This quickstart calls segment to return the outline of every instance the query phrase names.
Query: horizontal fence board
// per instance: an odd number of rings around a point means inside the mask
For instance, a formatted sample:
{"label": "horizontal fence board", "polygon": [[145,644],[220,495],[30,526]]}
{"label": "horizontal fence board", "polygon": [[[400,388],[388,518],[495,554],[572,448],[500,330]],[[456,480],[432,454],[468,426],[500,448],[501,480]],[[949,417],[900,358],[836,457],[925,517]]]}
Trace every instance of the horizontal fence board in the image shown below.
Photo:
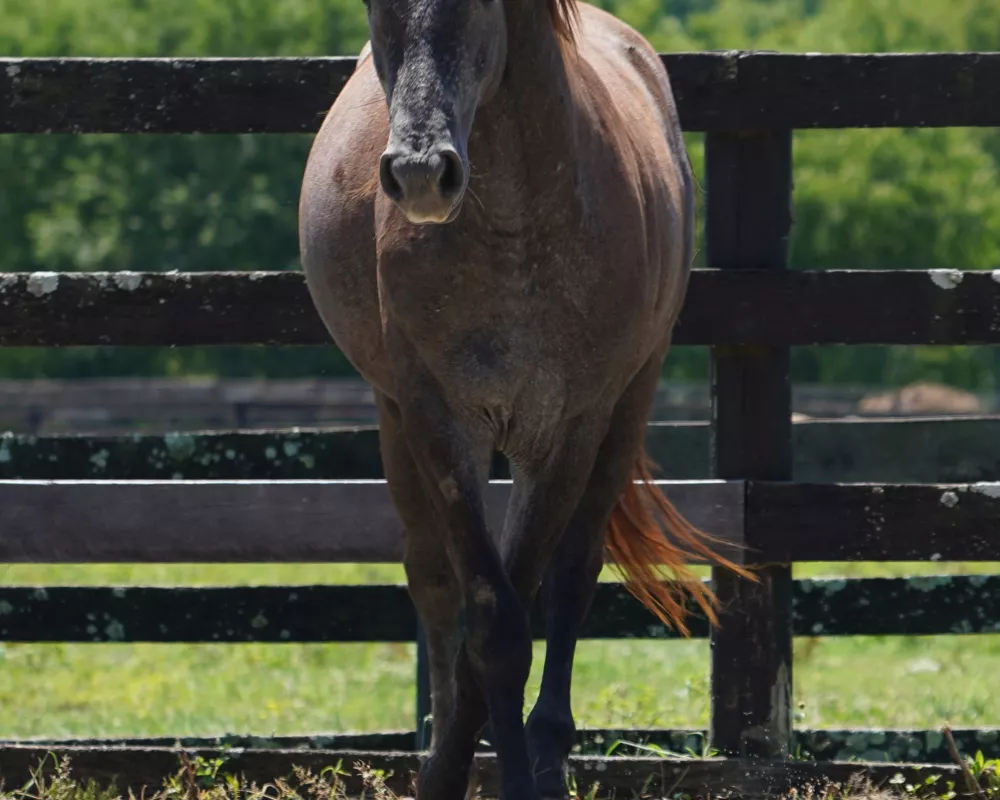
{"label": "horizontal fence board", "polygon": [[[383,481],[301,481],[0,481],[0,563],[125,563],[398,562],[402,551],[401,526]],[[700,482],[658,482],[678,509],[696,525],[737,546],[742,540],[744,486],[741,482],[706,481]],[[509,481],[491,481],[486,492],[487,515],[495,531],[501,528],[511,485]],[[742,557],[738,549],[723,547],[719,550],[736,559]]]}
{"label": "horizontal fence board", "polygon": [[[699,269],[693,271],[674,341],[678,345],[772,344],[777,345],[857,344],[1000,344],[1000,272],[947,270],[794,270],[780,271]],[[176,273],[134,272],[76,273],[0,273],[0,346],[104,346],[331,345],[332,341],[313,306],[301,271]]]}
{"label": "horizontal fence board", "polygon": [[[310,133],[319,129],[323,116],[355,68],[354,57],[323,58],[83,59],[0,59],[0,133]],[[671,77],[683,127],[689,131],[802,128],[1000,126],[1000,108],[995,88],[1000,82],[1000,53],[868,54],[796,54],[724,51],[667,54],[662,57]]]}
{"label": "horizontal fence board", "polygon": [[918,485],[828,484],[760,482],[747,482],[746,533],[747,561],[788,563],[794,561],[1000,561],[1000,483]]}
{"label": "horizontal fence board", "polygon": [[[241,562],[362,562],[399,561],[401,547],[400,526],[383,481],[0,481],[0,562],[122,563]],[[754,482],[747,487],[746,527],[747,560],[758,563],[801,561],[995,561],[1000,559],[1000,484],[879,485],[859,484],[809,484]],[[740,482],[660,482],[676,505],[695,524],[729,542],[740,543],[744,485]],[[500,527],[510,487],[509,482],[493,481],[487,494],[487,508],[493,526]],[[727,555],[742,560],[743,553],[726,547]]]}
{"label": "horizontal fence board", "polygon": [[[22,744],[85,747],[175,747],[192,749],[235,748],[298,750],[326,750],[411,751],[416,749],[416,736],[414,731],[387,731],[372,733],[341,733],[282,736],[155,737],[110,739],[58,739],[0,740],[0,747],[6,744]],[[805,757],[819,761],[844,761],[855,759],[872,762],[954,763],[941,730],[901,729],[795,729],[791,748]],[[582,755],[629,755],[644,746],[658,748],[671,754],[704,753],[708,732],[696,729],[627,729],[581,729],[576,732],[573,752]],[[959,752],[972,755],[981,750],[987,759],[1000,758],[1000,728],[958,728],[951,731]],[[486,742],[480,744],[479,750],[488,752],[493,748]]]}
{"label": "horizontal fence board", "polygon": [[216,480],[377,479],[383,478],[377,427],[343,428],[322,430],[224,431],[189,433],[114,435],[0,435],[0,479],[61,480],[166,480],[171,479]]}
{"label": "horizontal fence board", "polygon": [[[957,765],[841,762],[766,761],[749,759],[570,756],[569,770],[582,794],[598,783],[600,797],[651,791],[699,798],[736,795],[745,798],[777,797],[791,789],[822,786],[828,781],[846,783],[853,775],[864,775],[880,786],[899,776],[906,782],[920,785],[932,774],[957,783],[962,777]],[[242,774],[249,782],[270,783],[291,773],[296,766],[318,773],[325,768],[342,763],[346,792],[357,796],[365,787],[354,767],[358,763],[387,772],[385,787],[398,794],[409,794],[422,757],[415,753],[326,750],[247,749],[231,751],[187,750],[188,757],[224,758],[220,774]],[[46,758],[51,768],[55,759],[68,755],[77,780],[117,781],[118,789],[161,786],[166,776],[177,773],[180,751],[171,748],[39,746],[9,744],[0,748],[0,772],[11,786],[27,781],[38,762]],[[497,796],[498,772],[495,755],[477,754],[475,767],[483,796]]]}
{"label": "horizontal fence board", "polygon": [[[150,435],[0,435],[0,479],[154,480],[175,479],[212,480],[377,479],[383,477],[376,427],[304,430],[228,431]],[[794,478],[809,482],[977,482],[1000,476],[1000,417],[971,418],[810,420],[793,422]],[[672,480],[709,479],[709,423],[654,423],[647,427],[646,444],[648,453],[659,464],[661,477]]]}
{"label": "horizontal fence board", "polygon": [[[305,562],[380,562],[400,560],[400,526],[383,481],[302,481],[0,481],[0,562],[66,563]],[[745,526],[746,561],[760,563],[803,561],[1000,561],[1000,483],[919,485],[819,484],[755,482],[748,484]],[[744,491],[742,482],[662,482],[663,487],[680,511],[696,525],[733,544],[741,543]],[[487,493],[487,510],[493,526],[500,527],[511,483],[493,480]],[[728,546],[722,552],[741,561],[745,554]]]}
{"label": "horizontal fence board", "polygon": [[[415,642],[417,619],[405,585],[364,586],[278,586],[190,588],[168,587],[0,587],[0,642],[178,642],[201,643],[234,642]],[[1000,576],[973,575],[901,578],[797,580],[793,589],[793,628],[797,636],[918,635],[1000,633]],[[583,639],[670,638],[676,637],[618,583],[601,583],[581,635]],[[706,619],[692,605],[691,636],[701,639],[709,634]],[[534,638],[544,640],[544,614],[540,603],[532,617]]]}

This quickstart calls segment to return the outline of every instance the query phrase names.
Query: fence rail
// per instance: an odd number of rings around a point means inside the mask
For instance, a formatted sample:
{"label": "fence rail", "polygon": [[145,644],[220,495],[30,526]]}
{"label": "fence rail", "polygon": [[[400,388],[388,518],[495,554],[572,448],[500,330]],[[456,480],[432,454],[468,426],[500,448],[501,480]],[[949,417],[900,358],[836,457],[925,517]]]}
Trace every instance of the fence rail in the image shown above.
{"label": "fence rail", "polygon": [[[418,621],[405,585],[362,586],[132,587],[0,587],[0,640],[11,642],[153,642],[157,643],[314,642],[416,642]],[[793,586],[793,631],[798,637],[979,634],[1000,633],[1000,576],[973,575],[896,578],[797,580]],[[584,639],[674,639],[678,635],[654,618],[619,583],[601,583],[582,635]],[[702,639],[708,635],[708,622],[692,604],[691,636]],[[544,640],[544,607],[539,601],[533,613],[533,636]]]}
{"label": "fence rail", "polygon": [[[673,342],[679,345],[767,344],[772,345],[871,344],[1000,344],[1000,270],[989,272],[952,269],[872,271],[856,270],[794,270],[786,271],[701,269],[694,271]],[[108,346],[330,345],[330,338],[311,303],[301,272],[109,273],[8,273],[0,276],[0,346]]]}
{"label": "fence rail", "polygon": [[[376,426],[354,428],[250,431],[243,430],[122,436],[67,435],[39,436],[25,434],[0,436],[0,480],[177,480],[227,480],[378,479],[383,477]],[[988,481],[1000,475],[1000,417],[799,421],[792,425],[794,479],[806,482],[974,483]],[[647,427],[646,449],[660,467],[663,478],[673,480],[702,480],[710,478],[710,423],[653,423]],[[510,477],[505,460],[495,459],[494,478]]]}
{"label": "fence rail", "polygon": [[[311,133],[317,130],[330,104],[355,69],[355,57],[324,58],[88,59],[0,59],[0,133]],[[1000,109],[994,89],[1000,82],[1000,53],[884,54],[787,54],[760,52],[724,51],[664,55],[685,130],[713,132],[755,129],[1000,126]]]}
{"label": "fence rail", "polygon": [[[383,480],[223,481],[0,481],[0,563],[185,563],[196,562],[235,563],[398,562],[402,556],[401,527]],[[696,526],[708,530],[723,543],[717,550],[728,558],[755,564],[802,562],[901,561],[1000,561],[1000,483],[920,485],[846,484],[809,484],[757,481],[657,482],[675,505]],[[510,480],[493,480],[486,491],[487,516],[495,530],[501,528],[511,486]],[[329,520],[337,520],[337,536],[330,536]]]}

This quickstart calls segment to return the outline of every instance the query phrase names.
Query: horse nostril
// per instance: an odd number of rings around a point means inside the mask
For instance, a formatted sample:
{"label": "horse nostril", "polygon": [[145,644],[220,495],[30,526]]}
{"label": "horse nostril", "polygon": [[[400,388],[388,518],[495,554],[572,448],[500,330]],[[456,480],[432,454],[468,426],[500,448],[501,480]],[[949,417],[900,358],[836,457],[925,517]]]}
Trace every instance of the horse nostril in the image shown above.
{"label": "horse nostril", "polygon": [[452,150],[445,150],[439,154],[444,163],[439,180],[439,186],[442,196],[450,198],[458,195],[464,189],[464,167],[458,154]]}
{"label": "horse nostril", "polygon": [[380,183],[385,194],[393,200],[398,201],[403,198],[403,189],[394,172],[394,156],[389,153],[383,153],[380,159],[379,172]]}

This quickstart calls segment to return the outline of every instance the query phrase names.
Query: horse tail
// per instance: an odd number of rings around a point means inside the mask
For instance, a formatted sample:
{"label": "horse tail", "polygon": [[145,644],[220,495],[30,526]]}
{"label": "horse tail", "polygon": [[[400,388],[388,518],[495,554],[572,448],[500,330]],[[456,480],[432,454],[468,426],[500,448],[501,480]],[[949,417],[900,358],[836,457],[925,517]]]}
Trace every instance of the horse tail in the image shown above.
{"label": "horse tail", "polygon": [[[718,600],[713,592],[689,570],[685,562],[694,554],[709,562],[728,568],[747,579],[756,580],[752,573],[714,552],[709,543],[720,541],[696,528],[681,515],[652,480],[649,469],[652,463],[641,449],[626,486],[614,510],[605,533],[604,549],[628,590],[668,627],[673,627],[686,637],[690,633],[684,621],[688,613],[687,594],[695,600],[712,625],[717,625]],[[666,582],[660,577],[662,567],[668,568],[671,574]],[[664,527],[670,538],[663,535]]]}

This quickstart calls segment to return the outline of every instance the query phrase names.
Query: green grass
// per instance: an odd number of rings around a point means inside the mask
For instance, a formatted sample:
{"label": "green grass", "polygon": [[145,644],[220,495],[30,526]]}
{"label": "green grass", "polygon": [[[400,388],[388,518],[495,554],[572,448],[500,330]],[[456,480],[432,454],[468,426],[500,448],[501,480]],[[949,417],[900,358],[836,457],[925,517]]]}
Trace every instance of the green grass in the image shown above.
{"label": "green grass", "polygon": [[[281,645],[113,645],[0,644],[0,737],[75,736],[210,735],[224,733],[285,734],[413,728],[414,710],[414,647],[399,644]],[[802,726],[895,727],[1000,726],[1000,707],[994,687],[1000,670],[1000,635],[924,637],[865,637],[796,640],[794,672],[797,723]],[[708,712],[708,645],[702,641],[647,641],[581,642],[575,670],[574,709],[579,724],[587,726],[693,726],[706,724]],[[402,569],[395,565],[279,566],[169,566],[0,566],[0,584],[93,585],[213,585],[402,582]],[[795,577],[978,573],[1000,573],[1000,564],[818,565],[797,565]],[[536,693],[544,647],[537,643],[528,700]]]}

